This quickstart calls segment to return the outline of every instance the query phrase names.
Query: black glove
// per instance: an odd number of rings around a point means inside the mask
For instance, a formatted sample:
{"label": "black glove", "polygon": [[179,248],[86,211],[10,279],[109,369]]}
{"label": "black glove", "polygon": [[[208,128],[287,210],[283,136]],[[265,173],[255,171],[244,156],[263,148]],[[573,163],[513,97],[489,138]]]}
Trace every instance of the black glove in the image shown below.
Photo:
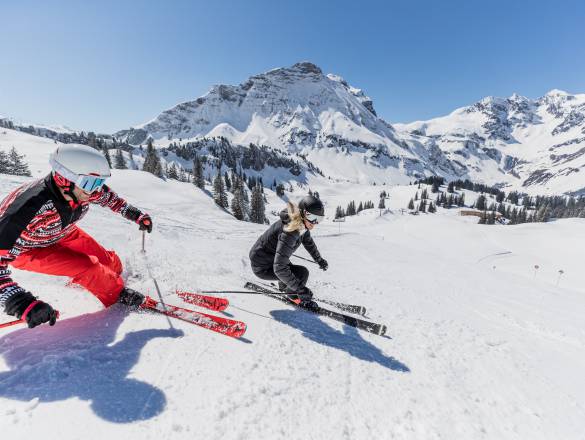
{"label": "black glove", "polygon": [[325,271],[328,269],[328,262],[323,258],[319,258],[321,259],[317,260],[317,263],[322,270]]}
{"label": "black glove", "polygon": [[141,214],[136,221],[139,225],[139,230],[145,230],[149,233],[153,232],[152,231],[153,225],[151,217],[147,214]]}
{"label": "black glove", "polygon": [[132,289],[128,288],[124,288],[121,292],[119,296],[118,302],[119,302],[128,306],[135,307],[141,305],[145,299],[144,295]]}
{"label": "black glove", "polygon": [[33,328],[48,321],[50,326],[55,325],[58,314],[58,312],[52,308],[49,304],[39,301],[38,301],[26,315],[25,319],[29,328]]}
{"label": "black glove", "polygon": [[313,296],[313,292],[306,286],[299,290],[298,294],[302,301],[307,301],[311,300]]}
{"label": "black glove", "polygon": [[[32,328],[43,323],[48,322],[52,326],[54,325],[58,316],[58,312],[51,307],[50,305],[37,300],[30,292],[23,291],[7,299],[5,306],[5,312],[10,315],[15,316],[19,319],[25,319],[29,328]],[[28,308],[32,305],[32,308]]]}

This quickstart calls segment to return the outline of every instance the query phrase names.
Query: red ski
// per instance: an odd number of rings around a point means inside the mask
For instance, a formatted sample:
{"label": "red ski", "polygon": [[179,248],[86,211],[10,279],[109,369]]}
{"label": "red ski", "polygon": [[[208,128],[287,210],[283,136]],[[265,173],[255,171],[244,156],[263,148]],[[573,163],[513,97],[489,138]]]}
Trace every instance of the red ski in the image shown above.
{"label": "red ski", "polygon": [[228,299],[211,296],[195,293],[184,291],[177,290],[176,292],[179,297],[185,302],[216,311],[222,311],[226,309],[229,304]]}
{"label": "red ski", "polygon": [[149,310],[191,323],[228,336],[236,338],[240,337],[246,332],[246,323],[222,317],[219,317],[171,305],[164,305],[150,297],[147,296],[144,303],[140,307],[144,309]]}

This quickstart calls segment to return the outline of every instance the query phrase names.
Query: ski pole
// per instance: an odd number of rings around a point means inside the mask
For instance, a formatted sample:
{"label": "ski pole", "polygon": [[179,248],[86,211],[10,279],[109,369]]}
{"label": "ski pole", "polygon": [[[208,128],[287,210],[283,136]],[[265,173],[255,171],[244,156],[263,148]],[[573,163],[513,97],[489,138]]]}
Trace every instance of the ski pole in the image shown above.
{"label": "ski pole", "polygon": [[301,298],[311,297],[311,295],[303,294],[304,293],[284,292],[265,293],[250,291],[236,291],[222,290],[216,291],[208,290],[204,290],[199,293],[206,294],[239,294],[262,295],[270,295],[293,296],[297,296]]}
{"label": "ski pole", "polygon": [[[164,311],[168,312],[167,306],[163,299],[158,283],[156,279],[152,274],[148,260],[145,249],[145,236],[146,230],[142,230],[142,252],[144,256],[145,264],[149,276],[150,276],[154,283],[159,299]],[[167,319],[170,329],[175,330],[174,326],[173,326],[169,316],[165,315]]]}
{"label": "ski pole", "polygon": [[[0,328],[4,328],[20,324],[25,324],[27,323],[26,320],[22,319],[18,319],[20,320],[16,320],[0,324]],[[56,319],[59,319],[60,315],[58,311],[56,311]]]}
{"label": "ski pole", "polygon": [[297,258],[300,259],[307,261],[311,263],[319,265],[318,264],[318,263],[312,260],[299,256],[295,254],[292,255],[292,256]]}

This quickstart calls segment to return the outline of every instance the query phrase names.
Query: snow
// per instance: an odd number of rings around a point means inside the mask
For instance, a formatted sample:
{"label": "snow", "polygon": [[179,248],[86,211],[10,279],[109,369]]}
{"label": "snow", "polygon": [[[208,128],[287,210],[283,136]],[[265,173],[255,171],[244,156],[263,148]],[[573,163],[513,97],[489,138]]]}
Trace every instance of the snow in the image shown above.
{"label": "snow", "polygon": [[[502,439],[583,439],[585,410],[585,330],[583,326],[585,304],[580,273],[585,251],[575,244],[585,241],[584,218],[515,226],[481,226],[473,219],[458,216],[456,210],[413,216],[399,212],[418,189],[414,186],[370,185],[312,177],[308,184],[326,201],[327,220],[312,233],[330,268],[326,273],[307,263],[311,273],[309,286],[322,297],[367,306],[369,319],[388,324],[388,337],[372,335],[290,307],[264,296],[232,294],[226,315],[246,322],[249,330],[240,341],[176,320],[170,325],[165,317],[127,311],[117,305],[105,311],[87,291],[68,286],[66,279],[14,270],[14,279],[60,310],[61,318],[54,327],[0,329],[0,424],[3,438],[28,438],[47,434],[62,440],[116,438],[143,439],[436,439],[445,438]],[[146,255],[140,254],[141,236],[136,226],[105,209],[94,206],[79,225],[109,249],[115,249],[123,260],[128,285],[156,297],[152,275],[169,303],[186,306],[172,293],[177,289],[241,289],[246,280],[253,280],[247,254],[265,226],[236,221],[193,185],[161,180],[145,172],[114,169],[110,187],[153,216],[155,229],[146,239]],[[9,130],[0,137],[0,149],[13,144],[28,157],[36,177],[47,171],[46,159],[55,146],[54,142]],[[364,211],[342,223],[331,222],[335,207],[353,200],[377,202],[380,191],[389,191],[388,212],[382,215],[377,209]],[[29,178],[0,175],[0,198]],[[280,210],[285,204],[267,189],[267,212]],[[296,200],[307,190],[298,186],[286,196]]]}

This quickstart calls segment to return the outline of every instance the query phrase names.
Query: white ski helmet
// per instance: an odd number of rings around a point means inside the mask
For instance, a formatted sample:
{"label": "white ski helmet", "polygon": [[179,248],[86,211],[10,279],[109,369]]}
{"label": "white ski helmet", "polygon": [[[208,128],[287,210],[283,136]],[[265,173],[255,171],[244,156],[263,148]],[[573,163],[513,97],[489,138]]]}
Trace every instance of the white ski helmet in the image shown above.
{"label": "white ski helmet", "polygon": [[[62,145],[55,150],[51,155],[49,161],[53,171],[53,175],[57,174],[85,191],[91,193],[101,188],[105,182],[105,179],[111,176],[110,167],[105,157],[97,150],[88,146],[82,145]],[[60,186],[64,186],[62,182],[57,182]]]}

